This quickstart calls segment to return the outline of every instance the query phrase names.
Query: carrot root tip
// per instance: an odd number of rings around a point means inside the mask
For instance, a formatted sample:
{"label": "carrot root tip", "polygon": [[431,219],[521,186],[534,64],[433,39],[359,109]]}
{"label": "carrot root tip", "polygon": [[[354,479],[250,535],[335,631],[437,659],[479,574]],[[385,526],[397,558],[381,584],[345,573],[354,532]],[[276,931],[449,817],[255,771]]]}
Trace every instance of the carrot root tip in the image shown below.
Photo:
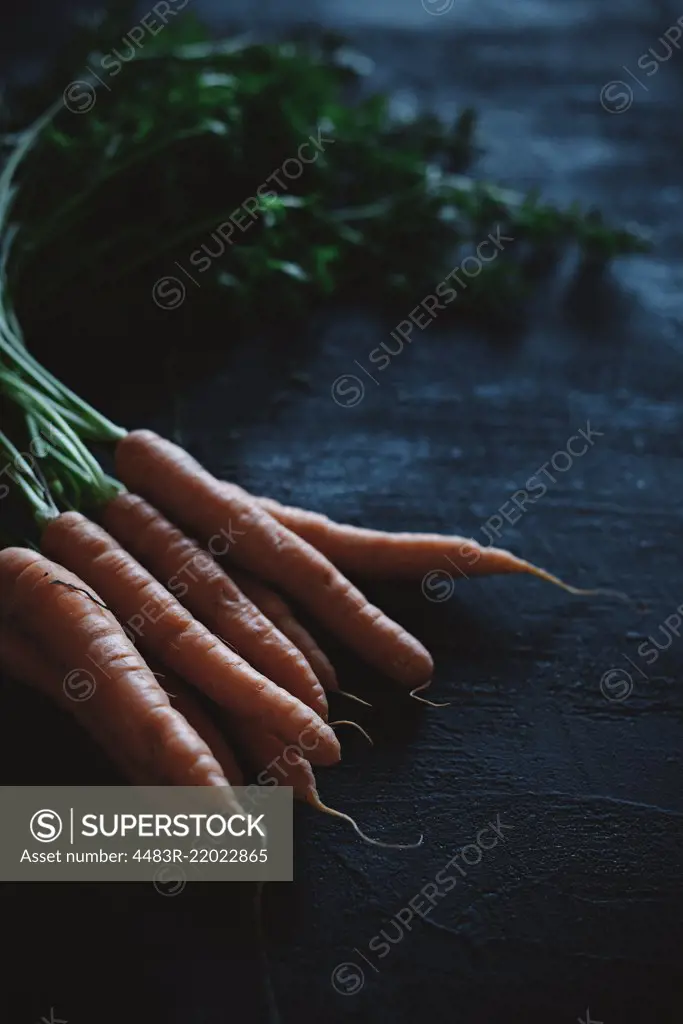
{"label": "carrot root tip", "polygon": [[411,849],[419,847],[423,841],[423,834],[419,839],[416,843],[406,844],[391,843],[378,840],[368,836],[362,831],[355,820],[349,815],[326,805],[321,801],[317,791],[311,791],[307,797],[307,801],[315,808],[321,812],[349,823],[363,841],[379,847],[395,849]]}
{"label": "carrot root tip", "polygon": [[374,747],[374,742],[373,740],[366,730],[357,723],[351,720],[338,720],[330,723],[329,724],[331,728],[341,725],[346,725],[351,726],[359,731],[367,740],[370,745]]}
{"label": "carrot root tip", "polygon": [[632,599],[624,592],[609,588],[579,588],[567,583],[553,574],[528,562],[525,564],[529,573],[537,577],[558,587],[568,593],[575,596],[603,596],[610,597],[630,603]]}
{"label": "carrot root tip", "polygon": [[431,679],[429,681],[413,689],[409,695],[413,700],[435,708],[449,707],[451,702],[435,702],[423,697],[418,696],[419,693],[428,688],[431,684]]}
{"label": "carrot root tip", "polygon": [[356,695],[349,692],[338,689],[330,692],[335,692],[341,695],[359,703],[365,706],[372,708],[373,706],[371,703],[361,698]]}

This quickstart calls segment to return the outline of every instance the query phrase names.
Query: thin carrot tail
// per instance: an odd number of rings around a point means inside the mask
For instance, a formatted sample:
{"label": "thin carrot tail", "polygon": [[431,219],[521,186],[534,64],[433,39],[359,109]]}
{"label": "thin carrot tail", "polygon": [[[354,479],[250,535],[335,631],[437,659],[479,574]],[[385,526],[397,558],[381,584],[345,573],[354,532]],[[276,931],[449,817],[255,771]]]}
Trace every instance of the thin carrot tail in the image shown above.
{"label": "thin carrot tail", "polygon": [[416,701],[431,707],[438,708],[450,706],[450,702],[435,702],[425,698],[416,695],[431,686],[431,680],[411,690],[409,696]]}
{"label": "thin carrot tail", "polygon": [[546,581],[575,596],[607,596],[628,602],[632,600],[623,592],[609,588],[579,588],[567,583],[559,577],[505,549],[491,549],[485,548],[481,550],[487,552],[489,557],[495,561],[495,567],[491,564],[488,571],[498,573],[525,573]]}
{"label": "thin carrot tail", "polygon": [[389,843],[374,839],[366,835],[360,828],[355,820],[347,814],[332,808],[326,805],[321,801],[317,791],[313,790],[307,794],[306,801],[321,812],[348,822],[362,839],[369,844],[385,848],[400,849],[411,849],[419,847],[423,841],[423,834],[416,843],[406,844]]}
{"label": "thin carrot tail", "polygon": [[340,695],[357,702],[365,706],[372,708],[373,706],[371,703],[361,698],[356,695],[339,689],[333,692],[335,692]]}
{"label": "thin carrot tail", "polygon": [[632,599],[624,592],[609,588],[579,588],[567,583],[555,575],[523,559],[519,559],[520,568],[527,573],[552,584],[575,596],[607,596],[628,602]]}
{"label": "thin carrot tail", "polygon": [[346,725],[351,726],[360,732],[367,740],[370,745],[374,747],[374,742],[368,732],[357,723],[351,720],[338,720],[333,722],[329,722],[330,727],[333,728],[340,725]]}

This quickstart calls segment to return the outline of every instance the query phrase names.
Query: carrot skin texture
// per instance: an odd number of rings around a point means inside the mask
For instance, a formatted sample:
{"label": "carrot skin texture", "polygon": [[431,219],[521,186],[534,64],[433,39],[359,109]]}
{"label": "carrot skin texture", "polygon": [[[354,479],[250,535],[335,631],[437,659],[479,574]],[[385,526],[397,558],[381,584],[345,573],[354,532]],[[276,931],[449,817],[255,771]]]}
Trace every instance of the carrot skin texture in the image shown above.
{"label": "carrot skin texture", "polygon": [[193,688],[167,669],[160,667],[157,673],[157,663],[153,663],[155,675],[168,697],[172,706],[205,743],[220,766],[228,782],[233,786],[242,786],[244,782],[243,775],[236,758],[226,739],[218,727],[198,700]]}
{"label": "carrot skin texture", "polygon": [[214,558],[138,495],[124,492],[105,506],[100,517],[105,528],[126,549],[182,600],[183,604],[214,633],[235,648],[238,654],[264,675],[312,708],[323,720],[327,720],[328,708],[324,691],[310,666],[297,647],[280,632],[239,589]]}
{"label": "carrot skin texture", "polygon": [[291,786],[297,799],[308,801],[311,795],[318,796],[315,780],[310,762],[303,757],[300,751],[285,745],[276,737],[260,730],[253,723],[243,724],[240,730],[241,742],[247,759],[259,773],[257,779],[267,771],[268,775],[263,784],[272,786],[274,780],[280,786]]}
{"label": "carrot skin texture", "polygon": [[0,628],[0,667],[15,680],[39,691],[75,718],[104,750],[130,783],[135,785],[148,784],[152,785],[161,784],[160,766],[153,764],[149,755],[145,760],[134,757],[129,744],[114,742],[114,737],[100,717],[86,707],[88,701],[73,701],[67,695],[63,686],[64,670],[44,656],[37,647],[33,638],[23,633],[9,618]]}
{"label": "carrot skin texture", "polygon": [[249,599],[297,648],[304,656],[324,688],[329,691],[337,691],[339,687],[336,672],[328,658],[311,635],[297,620],[288,604],[274,591],[246,572],[231,570],[231,574],[240,589]]}
{"label": "carrot skin texture", "polygon": [[[137,784],[205,785],[226,787],[232,806],[239,807],[220,767],[205,744],[170,705],[167,696],[111,614],[82,593],[63,587],[62,582],[87,589],[85,582],[36,553],[28,551],[16,556],[16,548],[0,552],[0,583],[3,623],[0,633],[0,659],[10,673],[36,687],[66,709],[90,732],[129,779]],[[86,669],[95,687],[88,699],[73,701],[65,693],[64,681],[70,672]],[[39,654],[39,646],[47,645],[48,651]],[[97,655],[89,662],[87,655]]]}
{"label": "carrot skin texture", "polygon": [[142,618],[145,631],[140,634],[149,650],[183,678],[238,715],[259,718],[286,741],[295,742],[302,732],[310,730],[320,738],[315,752],[323,764],[335,763],[340,757],[339,743],[333,731],[309,708],[253,669],[191,616],[175,598],[101,528],[77,512],[67,512],[52,520],[43,531],[42,546],[50,554],[71,566],[89,584],[97,588],[120,621],[131,623]]}
{"label": "carrot skin texture", "polygon": [[279,523],[241,488],[217,481],[181,448],[149,431],[134,431],[118,442],[116,454],[117,474],[127,487],[141,494],[164,511],[198,531],[203,539],[212,538],[228,527],[239,537],[230,550],[230,558],[248,570],[290,593],[362,657],[398,681],[413,688],[430,680],[433,670],[433,662],[427,650],[404,630],[375,607],[318,551]]}
{"label": "carrot skin texture", "polygon": [[497,574],[534,573],[534,566],[504,549],[482,546],[473,540],[458,536],[412,533],[390,533],[338,523],[319,513],[282,504],[270,498],[257,497],[259,505],[285,526],[319,550],[343,571],[355,575],[388,579],[418,580],[432,569],[454,567],[466,577],[484,576]]}
{"label": "carrot skin texture", "polygon": [[188,724],[203,740],[220,766],[228,782],[233,786],[242,786],[244,781],[242,772],[233,752],[228,745],[225,739],[212,721],[190,692],[179,687],[174,683],[176,689],[170,697],[172,707],[185,719]]}

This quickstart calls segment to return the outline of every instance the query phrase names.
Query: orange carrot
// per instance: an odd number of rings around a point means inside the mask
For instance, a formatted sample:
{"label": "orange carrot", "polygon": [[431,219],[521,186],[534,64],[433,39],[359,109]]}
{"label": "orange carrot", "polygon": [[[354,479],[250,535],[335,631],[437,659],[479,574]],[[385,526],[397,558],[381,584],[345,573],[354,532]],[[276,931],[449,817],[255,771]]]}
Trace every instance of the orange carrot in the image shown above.
{"label": "orange carrot", "polygon": [[421,844],[422,836],[416,844],[400,844],[383,842],[369,837],[362,831],[355,820],[348,815],[324,804],[318,793],[316,782],[310,762],[303,757],[301,748],[283,745],[280,739],[260,730],[257,725],[241,723],[240,734],[246,756],[255,769],[260,770],[256,780],[264,785],[292,786],[295,797],[321,812],[348,822],[364,841],[377,846],[400,849],[408,849]]}
{"label": "orange carrot", "polygon": [[257,718],[285,741],[295,741],[302,732],[309,729],[320,737],[315,753],[319,763],[335,763],[339,758],[339,744],[333,732],[312,710],[251,667],[200,623],[156,580],[101,528],[77,512],[68,512],[51,520],[44,529],[41,542],[45,551],[72,569],[100,592],[110,608],[141,640],[149,650],[183,678],[238,715]]}
{"label": "orange carrot", "polygon": [[343,571],[354,575],[393,579],[420,579],[431,570],[452,568],[463,577],[518,573],[530,574],[555,584],[572,593],[594,593],[569,586],[553,575],[504,549],[482,546],[472,539],[435,534],[393,533],[340,524],[319,513],[284,505],[272,499],[258,497],[260,506],[285,526],[320,551]]}
{"label": "orange carrot", "polygon": [[433,670],[432,658],[421,644],[369,602],[323,555],[275,520],[239,487],[219,482],[182,449],[150,431],[129,432],[118,444],[116,455],[118,475],[127,487],[140,493],[166,512],[198,532],[210,547],[214,538],[225,536],[226,526],[237,538],[228,551],[232,560],[291,594],[363,657],[398,681],[412,688],[430,680]]}
{"label": "orange carrot", "polygon": [[140,497],[124,492],[107,504],[100,515],[104,526],[128,551],[151,571],[205,626],[235,649],[237,653],[256,669],[310,707],[326,721],[328,711],[327,702],[322,686],[300,650],[276,628],[240,590],[209,553],[204,550]]}
{"label": "orange carrot", "polygon": [[[82,669],[65,673],[63,668],[43,655],[38,649],[35,640],[7,621],[0,629],[0,664],[5,672],[19,682],[24,683],[41,692],[77,720],[105,752],[132,785],[163,785],[159,763],[151,758],[151,746],[148,741],[143,752],[132,739],[135,727],[128,721],[126,738],[117,735],[115,719],[113,728],[97,707],[87,698],[90,691],[95,692],[94,674]],[[73,693],[73,699],[68,696],[69,692]]]}
{"label": "orange carrot", "polygon": [[291,786],[296,797],[307,802],[311,794],[317,794],[315,780],[310,762],[302,756],[301,748],[285,745],[275,736],[260,729],[257,723],[241,721],[239,725],[239,740],[246,757],[254,769],[259,771],[257,781],[265,785]]}
{"label": "orange carrot", "polygon": [[168,698],[111,613],[103,607],[97,594],[90,596],[84,581],[33,551],[11,548],[0,551],[0,610],[4,619],[0,637],[0,660],[9,672],[34,686],[71,711],[134,783],[223,786],[232,805],[240,808],[221,769],[208,747],[177,711],[170,706]]}
{"label": "orange carrot", "polygon": [[157,662],[151,662],[150,667],[169,698],[172,707],[181,714],[186,721],[204,741],[219,764],[231,785],[236,786],[243,786],[243,775],[236,758],[227,740],[208,712],[204,709],[192,687]]}
{"label": "orange carrot", "polygon": [[311,635],[297,620],[288,604],[274,591],[248,573],[231,569],[231,575],[240,589],[274,626],[292,642],[305,658],[326,690],[337,691],[339,687],[336,672],[328,658]]}

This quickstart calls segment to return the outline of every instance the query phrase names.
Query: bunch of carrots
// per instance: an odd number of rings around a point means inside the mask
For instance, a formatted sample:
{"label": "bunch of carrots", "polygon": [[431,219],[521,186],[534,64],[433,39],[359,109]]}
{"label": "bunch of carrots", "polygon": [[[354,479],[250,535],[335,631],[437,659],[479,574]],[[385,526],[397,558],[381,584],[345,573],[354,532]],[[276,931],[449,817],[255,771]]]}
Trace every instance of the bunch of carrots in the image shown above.
{"label": "bunch of carrots", "polygon": [[[326,691],[339,690],[333,666],[278,592],[292,597],[373,666],[413,693],[430,684],[433,660],[421,643],[369,602],[343,572],[420,580],[441,555],[472,570],[472,552],[476,549],[475,573],[528,572],[548,578],[546,574],[506,551],[477,547],[465,538],[409,534],[387,534],[334,523],[322,516],[252,496],[237,486],[217,480],[178,446],[145,429],[125,434],[116,445],[116,471],[124,486],[113,498],[105,492],[90,518],[77,511],[61,511],[40,494],[39,474],[33,469],[33,504],[41,527],[40,552],[12,547],[0,552],[0,663],[7,671],[46,692],[77,716],[135,784],[214,785],[241,784],[238,762],[220,731],[191,694],[195,687],[227,712],[248,763],[259,772],[279,758],[278,779],[298,797],[327,812],[317,792],[312,766],[331,765],[340,759],[339,741],[329,724]],[[62,681],[77,669],[87,670],[95,684],[88,701],[70,701]],[[219,540],[230,565],[229,573],[211,553]],[[44,627],[47,617],[52,623],[46,647]],[[28,486],[27,468],[15,478]]]}
{"label": "bunch of carrots", "polygon": [[[335,523],[323,516],[250,495],[235,484],[219,481],[176,445],[145,429],[129,432],[112,423],[41,366],[27,349],[4,282],[14,234],[7,226],[17,168],[41,128],[39,122],[19,140],[0,178],[0,389],[6,402],[20,410],[36,459],[26,458],[11,438],[0,431],[0,446],[10,461],[9,474],[31,507],[40,530],[40,550],[13,546],[0,551],[0,668],[47,694],[78,718],[133,784],[234,786],[242,783],[241,769],[217,715],[209,715],[194,693],[200,690],[226,717],[244,762],[259,773],[278,760],[277,780],[317,809],[354,821],[321,803],[312,768],[338,763],[341,748],[328,718],[327,692],[339,689],[335,670],[312,636],[300,625],[285,598],[292,598],[372,665],[414,695],[430,684],[434,662],[423,645],[369,601],[345,574],[419,581],[445,556],[466,574],[529,573],[562,585],[556,578],[506,551],[482,547],[464,537],[411,534],[388,534]],[[88,700],[72,701],[63,682],[78,671],[86,671],[95,684]],[[117,480],[106,475],[89,447],[93,442],[114,444]]]}

